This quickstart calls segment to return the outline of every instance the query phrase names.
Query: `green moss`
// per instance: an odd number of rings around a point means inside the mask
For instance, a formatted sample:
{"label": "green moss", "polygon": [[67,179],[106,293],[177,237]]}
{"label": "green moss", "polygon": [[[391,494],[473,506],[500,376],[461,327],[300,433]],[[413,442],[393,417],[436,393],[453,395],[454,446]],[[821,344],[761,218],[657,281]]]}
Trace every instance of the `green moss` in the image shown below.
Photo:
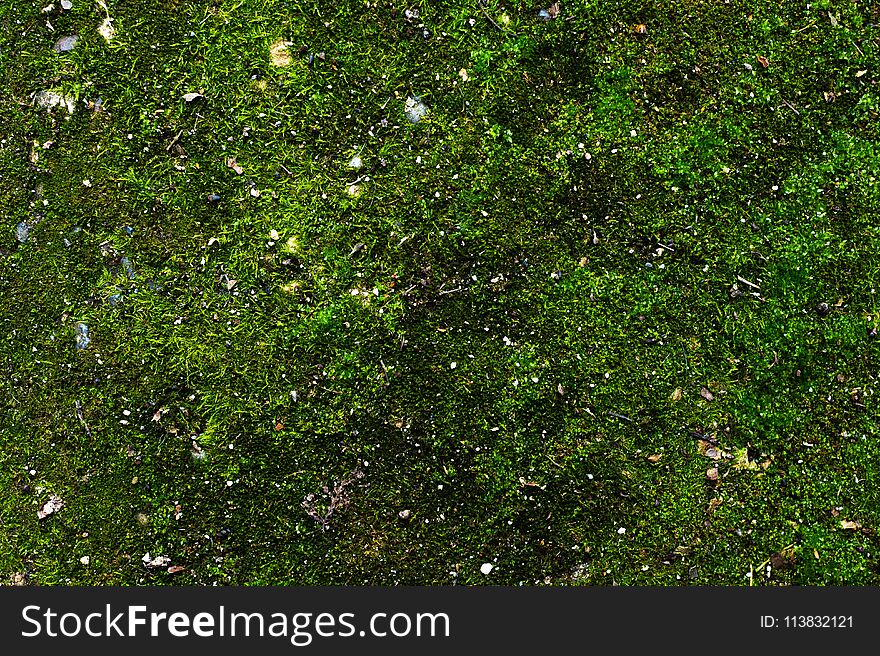
{"label": "green moss", "polygon": [[[880,235],[875,218],[880,207],[876,75],[878,15],[866,4],[568,2],[557,19],[544,22],[528,3],[420,3],[418,18],[386,3],[191,2],[154,0],[111,7],[116,36],[108,42],[96,30],[107,15],[89,4],[47,17],[36,7],[7,2],[0,10],[0,215],[0,312],[3,346],[0,358],[0,578],[22,573],[37,584],[396,584],[877,584],[876,383]],[[33,107],[32,96],[49,88],[75,97],[75,111]],[[186,573],[146,570],[140,559],[145,553],[169,555]],[[36,511],[52,492],[65,499],[61,512],[39,521]],[[413,125],[403,111],[407,97],[419,96],[429,112]],[[289,66],[273,67],[268,51],[279,39],[288,42]],[[55,38],[80,35],[74,51],[53,53]],[[76,350],[75,323],[89,325],[90,346]],[[343,501],[328,517],[331,490],[345,481]],[[14,228],[24,220],[31,230],[22,244]],[[488,579],[478,571],[487,560],[497,565]]]}

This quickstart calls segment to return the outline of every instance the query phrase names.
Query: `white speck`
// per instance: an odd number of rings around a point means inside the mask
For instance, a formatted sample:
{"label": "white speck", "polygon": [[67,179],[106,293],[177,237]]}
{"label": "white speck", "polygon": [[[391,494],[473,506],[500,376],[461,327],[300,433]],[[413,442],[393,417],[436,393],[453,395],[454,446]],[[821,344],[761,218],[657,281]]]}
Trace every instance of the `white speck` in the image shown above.
{"label": "white speck", "polygon": [[91,181],[89,179],[85,179],[82,183],[84,187],[90,188],[92,185]]}
{"label": "white speck", "polygon": [[226,482],[226,486],[229,487],[231,487],[233,485],[233,481],[231,480],[227,480]]}
{"label": "white speck", "polygon": [[79,560],[81,564],[86,565],[86,566],[90,564],[90,557],[88,555],[81,557]]}
{"label": "white speck", "polygon": [[485,563],[481,565],[480,570],[483,575],[489,575],[490,573],[494,568],[493,564],[489,563]]}
{"label": "white speck", "polygon": [[123,410],[122,413],[125,416],[130,416],[131,414],[132,413],[128,410]]}
{"label": "white speck", "polygon": [[451,362],[450,367],[451,369],[455,369],[457,366],[457,362],[453,362],[455,361]]}
{"label": "white speck", "polygon": [[622,535],[626,533],[626,529],[623,527],[621,527],[617,530],[618,534]]}
{"label": "white speck", "polygon": [[630,136],[632,137],[636,137],[637,135],[637,131],[634,129],[630,131]]}

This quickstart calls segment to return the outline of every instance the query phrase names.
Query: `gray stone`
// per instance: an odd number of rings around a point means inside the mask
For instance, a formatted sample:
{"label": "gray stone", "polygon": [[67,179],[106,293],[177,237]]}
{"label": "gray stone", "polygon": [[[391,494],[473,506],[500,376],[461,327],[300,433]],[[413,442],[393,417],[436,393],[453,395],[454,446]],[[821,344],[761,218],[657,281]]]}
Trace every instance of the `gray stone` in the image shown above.
{"label": "gray stone", "polygon": [[88,335],[89,331],[88,325],[82,322],[78,322],[75,326],[76,336],[76,349],[79,350],[85,349],[90,343],[90,339]]}
{"label": "gray stone", "polygon": [[76,35],[63,37],[57,40],[53,47],[54,51],[59,53],[73,50],[77,44],[79,37]]}
{"label": "gray stone", "polygon": [[23,243],[27,240],[31,229],[31,226],[27,222],[23,221],[15,225],[15,237],[18,242]]}
{"label": "gray stone", "polygon": [[421,101],[420,97],[416,96],[408,97],[405,103],[405,113],[406,117],[411,123],[416,124],[428,113],[428,109]]}

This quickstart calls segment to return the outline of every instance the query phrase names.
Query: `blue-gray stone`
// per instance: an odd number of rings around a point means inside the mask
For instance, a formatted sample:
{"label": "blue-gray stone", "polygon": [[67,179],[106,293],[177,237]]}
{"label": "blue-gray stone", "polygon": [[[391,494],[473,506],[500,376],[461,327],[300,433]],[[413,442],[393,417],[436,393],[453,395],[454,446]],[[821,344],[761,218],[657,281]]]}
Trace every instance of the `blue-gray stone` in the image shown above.
{"label": "blue-gray stone", "polygon": [[31,226],[27,222],[23,221],[15,226],[15,239],[21,243],[25,242],[28,238],[31,228]]}
{"label": "blue-gray stone", "polygon": [[75,35],[59,38],[54,45],[52,49],[56,52],[64,52],[72,50],[76,46],[79,37]]}
{"label": "blue-gray stone", "polygon": [[75,325],[76,337],[76,347],[78,351],[84,349],[90,344],[90,339],[88,335],[89,331],[89,328],[87,324],[80,322]]}

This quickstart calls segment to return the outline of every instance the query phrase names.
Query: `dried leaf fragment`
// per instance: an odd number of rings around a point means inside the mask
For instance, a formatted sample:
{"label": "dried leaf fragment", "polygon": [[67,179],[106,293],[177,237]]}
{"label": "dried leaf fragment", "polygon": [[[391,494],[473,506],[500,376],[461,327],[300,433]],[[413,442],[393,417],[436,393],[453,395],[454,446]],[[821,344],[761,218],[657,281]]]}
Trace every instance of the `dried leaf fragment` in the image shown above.
{"label": "dried leaf fragment", "polygon": [[647,32],[647,28],[646,24],[638,24],[633,27],[633,31],[638,34],[646,34]]}
{"label": "dried leaf fragment", "polygon": [[558,2],[555,2],[548,7],[547,12],[551,18],[555,18],[559,15],[560,7]]}
{"label": "dried leaf fragment", "polygon": [[700,393],[702,397],[708,401],[712,401],[714,398],[713,394],[705,387],[703,387]]}
{"label": "dried leaf fragment", "polygon": [[682,394],[683,392],[681,388],[676,388],[672,393],[670,397],[670,398],[673,402],[677,402],[682,398]]}
{"label": "dried leaf fragment", "polygon": [[842,529],[849,530],[859,530],[862,528],[861,524],[857,521],[841,520],[840,524]]}
{"label": "dried leaf fragment", "polygon": [[231,157],[226,159],[226,166],[234,170],[237,174],[241,175],[243,172],[243,168],[237,164],[235,157]]}
{"label": "dried leaf fragment", "polygon": [[291,63],[292,59],[288,51],[288,47],[290,43],[283,40],[279,40],[270,45],[270,58],[272,65],[279,67],[283,67],[287,66]]}
{"label": "dried leaf fragment", "polygon": [[198,92],[192,92],[190,93],[184,94],[183,98],[186,102],[190,103],[199,98],[204,98],[203,94]]}
{"label": "dried leaf fragment", "polygon": [[768,59],[762,55],[758,55],[756,58],[763,68],[768,68],[770,63]]}
{"label": "dried leaf fragment", "polygon": [[161,556],[151,557],[151,555],[148,551],[142,558],[142,561],[146,567],[152,568],[165,567],[169,565],[171,560],[168,556]]}
{"label": "dried leaf fragment", "polygon": [[662,458],[662,454],[653,454],[648,456],[647,455],[647,460],[653,463],[657,462]]}
{"label": "dried leaf fragment", "polygon": [[170,574],[175,574],[180,573],[185,571],[187,569],[183,566],[179,565],[168,566],[167,572]]}
{"label": "dried leaf fragment", "polygon": [[718,480],[719,474],[717,467],[713,467],[706,471],[706,475],[707,479],[714,482]]}

